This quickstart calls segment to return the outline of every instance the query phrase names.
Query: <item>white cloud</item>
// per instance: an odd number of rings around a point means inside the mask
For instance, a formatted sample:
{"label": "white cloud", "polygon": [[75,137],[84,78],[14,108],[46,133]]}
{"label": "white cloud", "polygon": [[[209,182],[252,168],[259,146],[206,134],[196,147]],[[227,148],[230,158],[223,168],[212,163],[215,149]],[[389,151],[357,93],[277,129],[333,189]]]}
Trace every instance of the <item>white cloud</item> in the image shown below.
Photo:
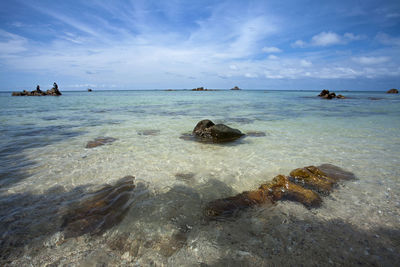
{"label": "white cloud", "polygon": [[363,35],[356,35],[352,33],[346,33],[344,34],[344,38],[347,42],[347,40],[350,41],[356,41],[361,40],[367,38]]}
{"label": "white cloud", "polygon": [[317,46],[328,46],[337,44],[341,44],[343,41],[341,37],[337,34],[333,32],[322,32],[312,37],[311,42],[312,45]]}
{"label": "white cloud", "polygon": [[237,65],[236,65],[233,64],[228,67],[232,70],[237,70],[238,69]]}
{"label": "white cloud", "polygon": [[259,76],[257,74],[253,73],[247,73],[246,72],[245,77],[250,78],[256,78]]}
{"label": "white cloud", "polygon": [[371,65],[384,63],[389,61],[390,59],[390,58],[385,56],[373,57],[361,56],[363,57],[356,57],[352,58],[352,60],[358,63],[367,65]]}
{"label": "white cloud", "polygon": [[303,60],[300,61],[300,65],[304,67],[308,67],[312,66],[312,62],[308,61],[303,59]]}
{"label": "white cloud", "polygon": [[342,35],[340,35],[334,32],[325,32],[325,31],[313,36],[310,41],[311,42],[307,42],[300,40],[298,40],[293,43],[292,42],[292,47],[298,47],[303,48],[309,46],[322,46],[322,47],[334,45],[347,44],[348,42],[361,40],[366,38],[365,36],[361,35],[357,35],[353,33],[346,33]]}
{"label": "white cloud", "polygon": [[306,46],[307,45],[306,42],[305,42],[301,40],[299,40],[295,41],[293,44],[292,42],[292,47],[298,47],[302,48]]}
{"label": "white cloud", "polygon": [[270,53],[278,53],[282,52],[282,50],[276,47],[263,47],[262,50],[263,52]]}
{"label": "white cloud", "polygon": [[270,55],[269,54],[268,59],[272,60],[276,60],[280,58],[274,55]]}

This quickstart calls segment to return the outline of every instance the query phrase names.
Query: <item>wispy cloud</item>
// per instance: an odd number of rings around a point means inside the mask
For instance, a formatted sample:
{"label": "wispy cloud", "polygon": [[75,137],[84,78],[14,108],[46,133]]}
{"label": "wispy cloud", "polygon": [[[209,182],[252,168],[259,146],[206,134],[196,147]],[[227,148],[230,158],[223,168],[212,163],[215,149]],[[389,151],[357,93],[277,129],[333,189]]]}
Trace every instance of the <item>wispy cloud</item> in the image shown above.
{"label": "wispy cloud", "polygon": [[354,61],[358,63],[368,65],[372,65],[384,63],[388,62],[390,59],[390,58],[385,56],[373,57],[364,56],[360,57],[356,57],[352,58],[353,60]]}
{"label": "wispy cloud", "polygon": [[[349,23],[336,26],[346,19],[352,22],[355,16],[368,25],[370,13],[364,8],[354,16],[343,16],[331,24],[321,16],[321,21],[311,21],[305,16],[291,17],[302,12],[293,12],[289,15],[274,4],[263,1],[245,2],[235,1],[201,2],[185,5],[172,1],[159,2],[145,1],[96,1],[92,3],[80,2],[58,4],[28,1],[18,2],[39,15],[31,20],[29,14],[20,14],[16,17],[10,16],[5,24],[0,26],[0,63],[4,70],[27,74],[28,78],[33,80],[44,73],[49,76],[56,77],[70,85],[113,85],[139,88],[192,87],[205,82],[208,87],[224,86],[232,80],[242,81],[263,87],[268,80],[297,79],[353,79],[394,76],[399,70],[398,49],[400,38],[377,32],[384,30],[359,31]],[[376,36],[372,47],[367,36]],[[303,25],[304,32],[296,28],[296,24]],[[40,27],[46,23],[46,30]]]}
{"label": "wispy cloud", "polygon": [[366,38],[365,36],[361,35],[357,35],[353,33],[346,33],[342,35],[340,35],[332,31],[326,32],[325,31],[318,34],[314,35],[311,39],[309,43],[306,42],[302,40],[298,40],[293,43],[292,44],[293,47],[299,47],[303,48],[309,46],[318,46],[325,47],[335,45],[343,45],[348,43],[352,41],[356,41],[361,40]]}
{"label": "wispy cloud", "polygon": [[263,47],[262,50],[263,52],[268,53],[281,53],[282,51],[282,50],[276,47]]}
{"label": "wispy cloud", "polygon": [[381,32],[377,34],[375,38],[381,43],[385,45],[396,46],[400,46],[400,37],[393,37],[385,33],[381,33]]}
{"label": "wispy cloud", "polygon": [[0,29],[0,57],[6,57],[15,56],[15,54],[22,52],[27,51],[27,39],[23,37]]}

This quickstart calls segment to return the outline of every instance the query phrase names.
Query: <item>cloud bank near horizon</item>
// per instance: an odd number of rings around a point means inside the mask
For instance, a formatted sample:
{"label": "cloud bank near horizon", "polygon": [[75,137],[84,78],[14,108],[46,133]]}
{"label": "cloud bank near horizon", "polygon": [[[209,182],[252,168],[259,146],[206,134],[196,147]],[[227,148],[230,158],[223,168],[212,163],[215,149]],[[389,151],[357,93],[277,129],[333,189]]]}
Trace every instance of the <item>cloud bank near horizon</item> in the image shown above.
{"label": "cloud bank near horizon", "polygon": [[0,3],[0,90],[11,90],[29,86],[34,87],[37,83],[50,86],[54,80],[67,89],[83,89],[88,86],[109,89],[117,88],[123,89],[191,88],[201,86],[212,88],[229,88],[235,85],[246,88],[263,89],[318,89],[322,86],[347,89],[360,89],[378,90],[400,85],[400,6],[394,1],[363,1],[363,6],[359,6],[357,0],[322,5],[316,0],[306,7],[295,1],[286,1],[282,4],[259,1],[242,2],[238,1],[93,1],[70,2],[40,1],[5,1]]}

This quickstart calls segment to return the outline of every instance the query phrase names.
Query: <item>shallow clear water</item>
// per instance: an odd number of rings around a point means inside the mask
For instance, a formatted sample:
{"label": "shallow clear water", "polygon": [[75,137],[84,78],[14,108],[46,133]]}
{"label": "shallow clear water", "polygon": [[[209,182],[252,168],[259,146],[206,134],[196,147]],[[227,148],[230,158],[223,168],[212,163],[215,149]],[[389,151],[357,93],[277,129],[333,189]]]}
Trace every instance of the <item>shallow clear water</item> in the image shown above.
{"label": "shallow clear water", "polygon": [[[323,263],[342,264],[393,265],[399,261],[400,243],[400,96],[376,92],[343,92],[347,100],[320,100],[315,92],[271,91],[220,91],[202,92],[180,91],[96,91],[94,92],[66,92],[60,97],[11,97],[9,93],[0,93],[0,227],[2,263],[12,265],[74,264],[91,266],[95,264],[122,265],[224,265],[319,264]],[[208,201],[256,188],[278,174],[288,174],[294,168],[331,163],[355,174],[358,180],[345,182],[325,199],[321,208],[309,210],[300,204],[287,201],[243,211],[234,218],[223,221],[210,221],[204,218],[203,211]],[[63,216],[73,202],[83,200],[87,194],[102,185],[115,182],[127,175],[136,176],[133,198],[122,221],[100,235],[83,235],[73,238],[64,238],[61,226]],[[202,118],[224,123],[243,132],[262,131],[266,136],[244,138],[234,143],[221,145],[199,143],[178,138],[191,130]],[[87,142],[103,136],[117,138],[115,142],[94,148],[85,148]]]}

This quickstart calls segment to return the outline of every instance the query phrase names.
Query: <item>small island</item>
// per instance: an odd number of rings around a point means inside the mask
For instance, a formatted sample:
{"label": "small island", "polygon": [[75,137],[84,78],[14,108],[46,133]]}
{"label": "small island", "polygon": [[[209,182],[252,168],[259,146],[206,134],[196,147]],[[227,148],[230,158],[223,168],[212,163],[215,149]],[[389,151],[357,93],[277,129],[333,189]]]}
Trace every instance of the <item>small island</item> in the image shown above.
{"label": "small island", "polygon": [[331,99],[335,98],[342,99],[346,98],[344,96],[340,94],[336,95],[336,93],[334,92],[330,92],[329,90],[323,89],[318,96],[325,99]]}
{"label": "small island", "polygon": [[206,89],[203,87],[197,87],[199,88],[195,88],[190,91],[216,91],[218,90],[212,89]]}
{"label": "small island", "polygon": [[229,90],[242,90],[237,86],[234,87]]}
{"label": "small island", "polygon": [[386,92],[386,93],[391,94],[398,94],[398,89],[393,88],[391,89]]}
{"label": "small island", "polygon": [[59,91],[57,83],[54,82],[53,87],[53,88],[46,91],[43,91],[41,90],[39,85],[37,85],[36,90],[32,91],[23,90],[22,92],[12,92],[12,96],[59,96],[63,94]]}

